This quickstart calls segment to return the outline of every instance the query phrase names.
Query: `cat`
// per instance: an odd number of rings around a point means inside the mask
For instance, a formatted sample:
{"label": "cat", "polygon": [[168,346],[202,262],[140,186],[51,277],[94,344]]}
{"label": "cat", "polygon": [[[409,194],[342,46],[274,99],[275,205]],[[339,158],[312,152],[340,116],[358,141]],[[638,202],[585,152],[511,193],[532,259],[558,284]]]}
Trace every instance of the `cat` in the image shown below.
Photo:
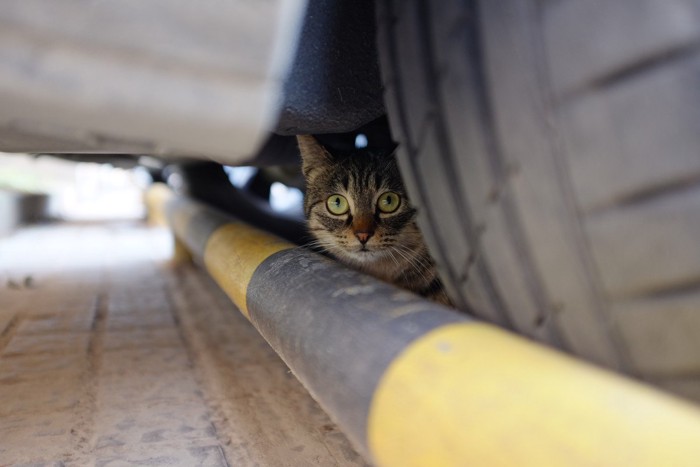
{"label": "cat", "polygon": [[348,156],[332,155],[312,135],[298,135],[297,139],[302,159],[302,171],[306,181],[304,208],[310,234],[315,238],[313,244],[348,266],[443,304],[451,305],[415,220],[416,211],[409,202],[394,155],[378,155],[365,150]]}

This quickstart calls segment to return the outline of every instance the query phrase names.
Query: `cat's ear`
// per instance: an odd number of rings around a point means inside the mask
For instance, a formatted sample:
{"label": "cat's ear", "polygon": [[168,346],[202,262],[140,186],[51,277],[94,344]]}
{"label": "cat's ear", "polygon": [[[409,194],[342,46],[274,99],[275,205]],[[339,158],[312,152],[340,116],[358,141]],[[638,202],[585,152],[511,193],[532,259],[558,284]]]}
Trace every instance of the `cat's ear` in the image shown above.
{"label": "cat's ear", "polygon": [[325,167],[331,163],[332,157],[328,151],[311,135],[297,135],[297,139],[302,160],[302,172],[308,180],[314,171]]}

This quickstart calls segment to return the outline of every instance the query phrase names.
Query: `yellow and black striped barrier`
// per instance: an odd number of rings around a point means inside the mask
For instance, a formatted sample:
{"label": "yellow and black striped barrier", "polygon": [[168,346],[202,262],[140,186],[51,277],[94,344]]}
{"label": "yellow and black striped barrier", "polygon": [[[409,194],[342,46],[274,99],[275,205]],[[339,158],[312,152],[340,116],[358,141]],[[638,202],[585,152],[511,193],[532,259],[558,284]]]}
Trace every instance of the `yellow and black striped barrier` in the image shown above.
{"label": "yellow and black striped barrier", "polygon": [[495,327],[471,320],[450,310],[343,267],[326,258],[276,238],[190,200],[171,196],[164,202],[169,222],[178,238],[204,266],[314,396],[369,459],[381,466],[601,465],[620,466],[700,466],[700,412],[697,407],[640,384],[589,365]]}

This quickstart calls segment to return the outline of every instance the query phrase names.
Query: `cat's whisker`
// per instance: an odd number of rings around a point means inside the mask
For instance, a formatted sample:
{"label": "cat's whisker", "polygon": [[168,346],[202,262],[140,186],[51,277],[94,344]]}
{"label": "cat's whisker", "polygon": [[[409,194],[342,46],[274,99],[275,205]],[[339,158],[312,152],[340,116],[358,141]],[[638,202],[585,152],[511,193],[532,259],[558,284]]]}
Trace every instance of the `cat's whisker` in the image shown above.
{"label": "cat's whisker", "polygon": [[401,245],[395,245],[389,250],[395,252],[401,256],[410,266],[414,267],[416,266],[412,257],[399,246]]}
{"label": "cat's whisker", "polygon": [[415,250],[413,250],[406,246],[401,244],[396,244],[392,246],[392,250],[393,249],[404,254],[404,258],[412,262],[420,265],[427,268],[428,264],[424,262],[420,256],[416,254]]}
{"label": "cat's whisker", "polygon": [[407,252],[413,254],[415,259],[423,268],[427,269],[431,269],[435,266],[430,260],[428,256],[421,254],[417,253],[412,249],[404,245],[398,245],[402,248]]}
{"label": "cat's whisker", "polygon": [[325,242],[324,242],[320,240],[312,240],[301,245],[297,248],[309,248],[320,247],[324,246]]}
{"label": "cat's whisker", "polygon": [[400,268],[400,264],[398,260],[395,256],[393,252],[389,249],[386,250],[386,251],[389,255],[389,256],[398,268]]}
{"label": "cat's whisker", "polygon": [[309,249],[313,250],[315,249],[319,249],[326,252],[331,252],[335,249],[333,244],[331,241],[324,239],[315,239],[305,243],[302,245],[295,247],[301,249]]}
{"label": "cat's whisker", "polygon": [[424,274],[427,268],[422,259],[416,257],[409,254],[411,250],[407,251],[403,251],[398,244],[394,249],[394,251],[404,258],[404,259],[413,269],[425,282],[429,282],[428,277]]}
{"label": "cat's whisker", "polygon": [[405,254],[396,251],[396,253],[404,259],[404,261],[408,267],[408,271],[404,271],[399,275],[407,279],[413,274],[419,277],[424,280],[426,280],[425,275],[421,269],[415,265],[412,261],[405,258]]}

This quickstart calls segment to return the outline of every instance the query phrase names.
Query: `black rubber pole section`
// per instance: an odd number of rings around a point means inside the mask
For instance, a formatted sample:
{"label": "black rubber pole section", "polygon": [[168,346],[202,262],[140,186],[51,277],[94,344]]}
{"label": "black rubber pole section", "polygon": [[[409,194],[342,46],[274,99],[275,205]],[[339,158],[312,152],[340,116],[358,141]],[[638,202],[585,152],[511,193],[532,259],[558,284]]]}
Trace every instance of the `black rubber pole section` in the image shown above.
{"label": "black rubber pole section", "polygon": [[326,410],[342,423],[345,433],[360,446],[366,446],[367,417],[371,400],[380,377],[393,359],[414,340],[437,327],[467,320],[464,316],[415,295],[343,267],[326,258],[302,249],[282,251],[271,256],[257,268],[248,287],[248,308],[253,324]]}

